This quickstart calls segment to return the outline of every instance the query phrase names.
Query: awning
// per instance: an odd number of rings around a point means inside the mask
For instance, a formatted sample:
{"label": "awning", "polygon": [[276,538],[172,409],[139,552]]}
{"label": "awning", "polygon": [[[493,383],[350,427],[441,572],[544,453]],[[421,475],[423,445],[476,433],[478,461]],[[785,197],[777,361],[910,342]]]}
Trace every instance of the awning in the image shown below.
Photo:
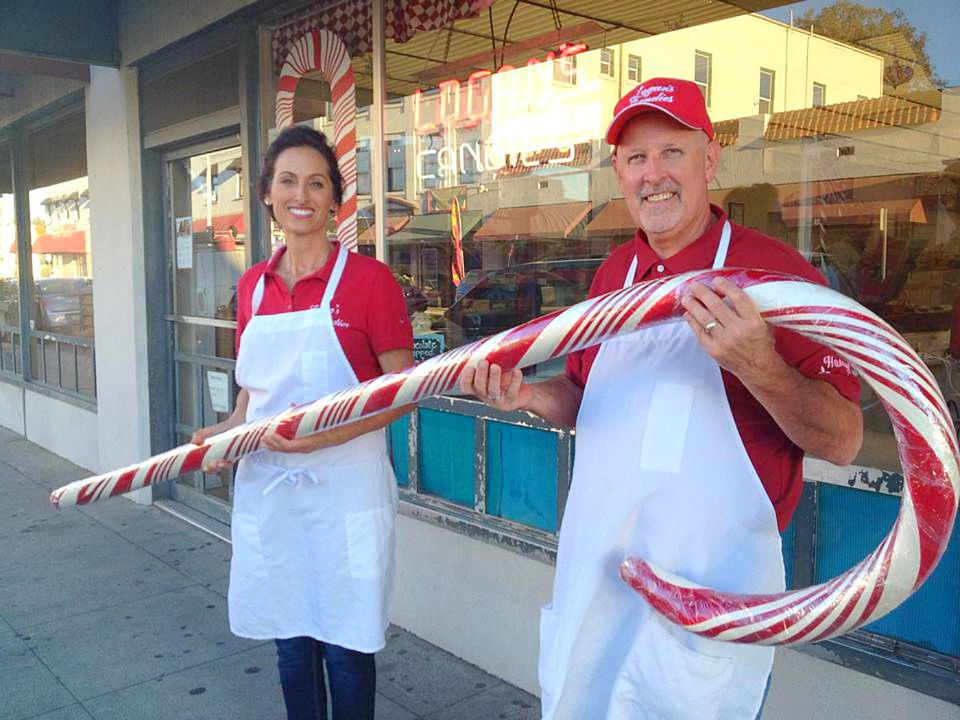
{"label": "awning", "polygon": [[886,208],[889,218],[908,221],[914,223],[926,223],[927,219],[922,200],[915,198],[855,202],[815,204],[809,206],[791,205],[782,207],[782,218],[785,224],[798,224],[803,211],[809,210],[809,217],[812,222],[819,220],[828,224],[843,224],[872,225],[879,224],[882,209]]}
{"label": "awning", "polygon": [[573,158],[569,157],[569,148],[551,148],[516,156],[501,168],[495,171],[498,177],[512,177],[524,175],[536,171],[554,168],[582,167],[588,165],[591,159],[591,142],[577,143],[573,149]]}
{"label": "awning", "polygon": [[551,205],[502,208],[493,213],[474,236],[474,240],[499,240],[521,238],[548,239],[566,238],[588,214],[592,207],[592,203],[588,201]]}
{"label": "awning", "polygon": [[[408,215],[398,216],[387,216],[386,221],[386,233],[388,237],[392,235],[407,225],[411,217]],[[376,228],[375,223],[370,223],[359,235],[358,240],[359,244],[373,244],[376,239]]]}
{"label": "awning", "polygon": [[[86,254],[86,233],[83,229],[70,232],[59,234],[44,234],[37,237],[32,244],[32,253],[37,254]],[[12,252],[16,251],[15,242],[12,248]]]}
{"label": "awning", "polygon": [[[232,234],[229,229],[233,228],[237,235],[244,235],[244,217],[242,213],[233,214],[214,215],[211,220],[213,227],[213,235],[228,234]],[[198,233],[205,232],[207,228],[207,221],[205,217],[201,217],[193,220],[192,229],[194,233]]]}
{"label": "awning", "polygon": [[603,237],[634,236],[637,227],[628,210],[625,199],[620,198],[609,201],[594,217],[586,228],[586,234],[588,238]]}
{"label": "awning", "polygon": [[[409,243],[428,243],[449,242],[451,238],[451,215],[449,211],[443,212],[410,216],[404,227],[389,237],[390,245]],[[479,223],[482,217],[482,212],[474,210],[468,210],[461,213],[461,218],[464,239]]]}

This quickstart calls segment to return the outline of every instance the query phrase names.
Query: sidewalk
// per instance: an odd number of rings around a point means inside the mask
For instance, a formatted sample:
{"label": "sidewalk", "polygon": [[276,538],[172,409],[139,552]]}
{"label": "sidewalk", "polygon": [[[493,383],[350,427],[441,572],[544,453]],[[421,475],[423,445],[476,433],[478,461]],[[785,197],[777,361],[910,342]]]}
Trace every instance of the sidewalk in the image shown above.
{"label": "sidewalk", "polygon": [[[0,720],[280,720],[284,717],[273,643],[243,640],[230,635],[227,622],[226,599],[230,546],[154,507],[140,506],[122,498],[58,511],[48,501],[49,490],[91,474],[0,427],[0,701]],[[390,628],[386,649],[378,654],[377,720],[536,720],[539,716],[539,700],[398,628]]]}

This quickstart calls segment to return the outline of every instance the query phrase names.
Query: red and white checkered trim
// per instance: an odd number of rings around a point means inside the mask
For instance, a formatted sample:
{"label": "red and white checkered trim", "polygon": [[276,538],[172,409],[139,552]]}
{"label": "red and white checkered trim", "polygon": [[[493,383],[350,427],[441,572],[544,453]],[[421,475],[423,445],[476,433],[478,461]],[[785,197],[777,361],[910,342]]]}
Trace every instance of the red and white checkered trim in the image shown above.
{"label": "red and white checkered trim", "polygon": [[[339,36],[351,56],[372,51],[372,28],[371,5],[369,0],[347,0],[334,6],[318,7],[305,17],[301,12],[282,22],[273,34],[272,43],[275,71],[278,75],[292,47],[301,37],[315,29],[327,29]],[[421,0],[414,2],[407,0],[386,0],[385,16],[386,24],[386,37],[400,43],[405,42],[418,32],[445,27],[456,20],[475,16],[492,5],[493,0]]]}

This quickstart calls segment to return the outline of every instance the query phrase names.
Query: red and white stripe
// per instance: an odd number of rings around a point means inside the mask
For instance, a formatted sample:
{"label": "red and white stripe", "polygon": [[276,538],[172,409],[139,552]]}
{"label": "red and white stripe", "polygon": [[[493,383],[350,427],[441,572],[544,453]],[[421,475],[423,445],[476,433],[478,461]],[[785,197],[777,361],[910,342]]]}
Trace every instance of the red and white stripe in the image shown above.
{"label": "red and white stripe", "polygon": [[343,197],[337,217],[338,224],[337,233],[339,243],[348,250],[356,250],[358,242],[357,219],[356,114],[356,85],[349,54],[344,44],[336,34],[324,29],[317,29],[303,35],[291,48],[280,72],[275,104],[276,129],[281,130],[292,124],[295,93],[301,77],[308,72],[318,69],[330,83],[333,103],[334,141],[339,168],[343,181]]}
{"label": "red and white stripe", "polygon": [[846,573],[818,586],[774,595],[735,595],[697,586],[635,557],[625,559],[620,575],[665,617],[691,631],[715,639],[742,643],[791,644],[817,641],[839,635],[877,619],[897,607],[929,577],[946,548],[954,522],[960,490],[960,452],[946,405],[931,373],[908,344],[880,318],[857,303],[829,289],[777,273],[726,269],[699,272],[642,283],[591,299],[441,355],[401,372],[386,375],[211,438],[203,446],[185,445],[130,467],[64,486],[53,493],[50,501],[59,506],[82,504],[132,491],[200,468],[205,458],[237,459],[258,449],[266,432],[277,432],[289,438],[305,436],[431,396],[456,393],[461,371],[483,359],[509,369],[533,365],[683,315],[680,300],[693,280],[709,283],[723,275],[744,289],[769,323],[792,329],[833,349],[853,365],[885,405],[895,428],[906,483],[900,513],[888,536],[875,551]]}

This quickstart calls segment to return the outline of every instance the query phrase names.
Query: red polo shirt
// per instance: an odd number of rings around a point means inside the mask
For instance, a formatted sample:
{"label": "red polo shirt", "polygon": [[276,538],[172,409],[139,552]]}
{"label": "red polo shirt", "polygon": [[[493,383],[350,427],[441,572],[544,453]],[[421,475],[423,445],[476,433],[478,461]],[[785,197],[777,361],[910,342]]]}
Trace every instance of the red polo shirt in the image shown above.
{"label": "red polo shirt", "polygon": [[[773,504],[781,531],[788,525],[802,493],[802,450],[790,441],[763,407],[733,374],[721,370],[729,404],[744,446]],[[635,240],[618,246],[597,270],[590,289],[590,297],[621,288],[634,255],[638,260],[635,282],[712,267],[726,215],[722,210],[714,206],[712,210],[718,219],[701,238],[668,259],[660,259],[650,247],[643,232],[638,230]],[[731,237],[725,267],[755,268],[788,273],[825,285],[823,277],[796,250],[780,241],[750,229],[731,223]],[[859,401],[859,381],[847,362],[826,348],[791,331],[773,327],[776,347],[787,362],[807,377],[827,381],[837,389],[843,397],[855,402]],[[579,387],[584,387],[599,348],[595,346],[569,355],[567,361],[567,374]]]}
{"label": "red polo shirt", "polygon": [[[352,368],[361,383],[383,374],[376,356],[388,350],[412,348],[412,331],[402,291],[388,267],[375,259],[355,253],[350,253],[331,302],[331,311],[336,335]],[[290,290],[275,270],[286,248],[281,248],[270,260],[253,265],[239,278],[237,286],[237,329],[236,340],[238,353],[244,330],[251,317],[253,291],[261,276],[265,276],[263,294],[258,314],[265,315],[304,310],[320,306],[340,246],[334,243],[334,250],[320,269],[300,278]]]}

